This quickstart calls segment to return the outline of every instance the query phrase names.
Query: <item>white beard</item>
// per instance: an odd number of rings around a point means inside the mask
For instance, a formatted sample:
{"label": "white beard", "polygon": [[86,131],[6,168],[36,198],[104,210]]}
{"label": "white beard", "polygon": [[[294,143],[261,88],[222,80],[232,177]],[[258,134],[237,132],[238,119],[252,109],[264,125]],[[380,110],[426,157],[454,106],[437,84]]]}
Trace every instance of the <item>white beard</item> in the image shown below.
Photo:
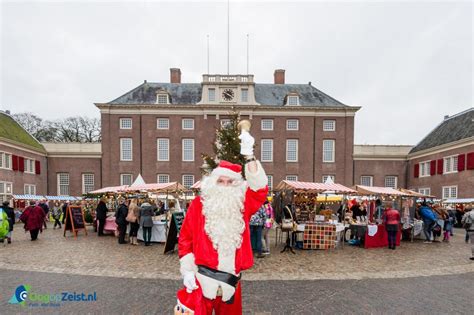
{"label": "white beard", "polygon": [[203,214],[205,217],[205,231],[212,242],[214,249],[218,250],[219,262],[218,270],[235,274],[235,253],[242,243],[242,234],[245,229],[245,223],[243,217],[243,205],[246,189],[246,184],[243,180],[235,181],[233,185],[227,186],[222,186],[217,184],[217,177],[210,176],[203,179],[201,186],[201,195],[203,206]]}

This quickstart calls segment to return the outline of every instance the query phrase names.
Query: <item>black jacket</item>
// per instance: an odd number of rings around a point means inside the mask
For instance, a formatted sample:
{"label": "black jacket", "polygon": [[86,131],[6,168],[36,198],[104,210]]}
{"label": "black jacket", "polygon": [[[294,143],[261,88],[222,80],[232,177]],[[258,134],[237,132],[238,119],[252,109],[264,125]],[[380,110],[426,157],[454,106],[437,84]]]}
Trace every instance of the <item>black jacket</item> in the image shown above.
{"label": "black jacket", "polygon": [[128,223],[126,220],[126,219],[128,212],[128,207],[124,204],[120,204],[115,214],[116,219],[115,221],[117,225],[127,225]]}
{"label": "black jacket", "polygon": [[102,220],[106,219],[108,209],[107,208],[105,202],[100,201],[98,205],[96,211],[96,217],[98,220]]}
{"label": "black jacket", "polygon": [[9,225],[9,231],[13,231],[13,226],[15,223],[15,215],[14,210],[10,207],[6,206],[2,206],[3,209],[6,213],[8,217]]}

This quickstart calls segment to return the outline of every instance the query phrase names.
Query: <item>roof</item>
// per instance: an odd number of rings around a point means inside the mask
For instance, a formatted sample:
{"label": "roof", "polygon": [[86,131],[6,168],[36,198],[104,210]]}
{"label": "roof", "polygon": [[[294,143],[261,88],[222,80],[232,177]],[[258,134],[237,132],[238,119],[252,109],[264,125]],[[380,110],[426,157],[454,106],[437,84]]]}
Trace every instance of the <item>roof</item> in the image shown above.
{"label": "roof", "polygon": [[3,138],[27,147],[41,152],[45,152],[44,147],[30,134],[17,122],[9,115],[1,110],[0,113],[0,138]]}
{"label": "roof", "polygon": [[359,158],[368,157],[373,158],[377,157],[392,158],[406,158],[408,154],[413,147],[412,145],[354,145],[354,152],[353,154],[354,158]]}
{"label": "roof", "polygon": [[42,142],[42,144],[50,156],[51,155],[55,155],[59,154],[66,155],[101,155],[101,143],[70,143],[72,142],[66,143],[62,143]]}
{"label": "roof", "polygon": [[300,192],[308,192],[321,193],[331,191],[329,192],[344,194],[352,194],[357,192],[350,188],[344,186],[340,184],[334,184],[319,183],[307,182],[291,181],[283,180],[276,186],[275,190],[279,191],[284,190],[294,190]]}
{"label": "roof", "polygon": [[464,139],[474,137],[474,107],[445,119],[414,147],[410,152],[411,153],[417,152]]}
{"label": "roof", "polygon": [[[169,93],[171,105],[193,105],[200,102],[202,94],[202,84],[198,83],[156,83],[144,82],[144,83],[112,101],[107,104],[112,105],[141,104],[155,104],[156,100],[156,93],[161,89]],[[343,108],[348,106],[338,101],[308,84],[255,84],[255,97],[257,102],[262,105],[279,106],[284,106],[285,98],[289,93],[297,93],[299,96],[299,101],[301,106],[335,107],[339,107]]]}

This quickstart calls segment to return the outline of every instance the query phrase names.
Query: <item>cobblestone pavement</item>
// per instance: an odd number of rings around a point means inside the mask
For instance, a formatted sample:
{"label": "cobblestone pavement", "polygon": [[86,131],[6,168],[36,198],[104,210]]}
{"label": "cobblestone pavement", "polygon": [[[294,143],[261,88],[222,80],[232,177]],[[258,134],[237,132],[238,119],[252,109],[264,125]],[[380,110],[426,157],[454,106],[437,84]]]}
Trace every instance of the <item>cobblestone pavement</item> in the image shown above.
{"label": "cobblestone pavement", "polygon": [[[404,313],[413,314],[472,314],[474,303],[472,295],[472,285],[474,281],[474,273],[453,275],[392,279],[281,281],[243,281],[243,302],[244,314],[270,315],[281,314],[396,314]],[[172,308],[175,303],[175,292],[181,286],[181,281],[161,279],[126,279],[122,278],[73,275],[52,273],[0,270],[0,313],[5,314],[140,314],[172,314]],[[19,284],[31,284],[31,293],[42,294],[57,294],[63,292],[90,293],[97,292],[97,302],[59,302],[56,306],[24,307],[6,304]]]}
{"label": "cobblestone pavement", "polygon": [[[457,229],[451,243],[441,243],[425,244],[420,240],[413,242],[402,242],[401,246],[394,251],[384,248],[372,249],[368,250],[356,247],[346,246],[342,249],[323,251],[307,251],[297,250],[295,254],[278,252],[284,245],[271,246],[272,254],[263,259],[256,259],[254,267],[244,273],[243,280],[293,280],[393,278],[459,274],[474,272],[474,263],[468,259],[470,255],[470,244],[464,244],[464,231]],[[77,239],[69,235],[65,238],[62,230],[53,230],[51,226],[40,235],[38,241],[31,242],[28,234],[24,233],[21,224],[15,226],[12,244],[5,247],[0,246],[0,269],[10,270],[39,271],[67,274],[154,279],[179,279],[179,263],[177,254],[163,255],[164,244],[155,244],[151,247],[124,245],[119,245],[114,236],[97,237],[90,227],[88,237],[80,233]]]}

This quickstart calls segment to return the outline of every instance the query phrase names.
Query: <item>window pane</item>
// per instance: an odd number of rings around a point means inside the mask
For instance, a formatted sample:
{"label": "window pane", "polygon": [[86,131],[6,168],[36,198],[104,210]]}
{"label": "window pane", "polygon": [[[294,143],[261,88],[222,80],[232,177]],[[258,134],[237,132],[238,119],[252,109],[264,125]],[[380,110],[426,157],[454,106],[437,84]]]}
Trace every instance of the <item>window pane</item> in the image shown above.
{"label": "window pane", "polygon": [[397,188],[397,177],[395,176],[386,176],[385,179],[385,187]]}
{"label": "window pane", "polygon": [[94,190],[94,174],[83,174],[83,193],[87,193]]}
{"label": "window pane", "polygon": [[215,89],[209,89],[208,91],[209,95],[208,93],[208,98],[210,102],[214,102],[215,100]]}
{"label": "window pane", "polygon": [[262,119],[261,122],[261,130],[273,130],[273,120],[271,119]]}
{"label": "window pane", "polygon": [[298,176],[294,175],[287,175],[286,178],[287,181],[296,181],[298,180]]}
{"label": "window pane", "polygon": [[334,162],[334,140],[323,140],[323,162]]}
{"label": "window pane", "polygon": [[225,127],[224,128],[230,125],[231,121],[230,119],[222,119],[220,123],[221,123],[221,127]]}
{"label": "window pane", "polygon": [[165,138],[160,138],[158,139],[157,140],[157,146],[158,150],[157,159],[159,161],[169,161],[169,139]]}
{"label": "window pane", "polygon": [[298,160],[298,140],[294,139],[291,139],[287,140],[287,153],[286,157],[287,161],[292,162],[297,162]]}
{"label": "window pane", "polygon": [[168,104],[168,95],[166,94],[158,94],[157,99],[157,103],[160,104]]}
{"label": "window pane", "polygon": [[69,173],[58,173],[58,195],[69,195]]}
{"label": "window pane", "polygon": [[182,129],[189,130],[193,130],[194,128],[194,119],[183,119],[182,122]]}
{"label": "window pane", "polygon": [[183,154],[182,159],[183,157],[183,161],[194,161],[194,139],[183,139],[182,142],[182,146]]}
{"label": "window pane", "polygon": [[322,179],[322,183],[324,183],[329,179],[327,178],[331,178],[332,181],[335,182],[335,176],[333,175],[323,175]]}
{"label": "window pane", "polygon": [[298,122],[300,122],[296,119],[288,119],[287,122],[287,130],[297,130],[299,129],[299,125]]}
{"label": "window pane", "polygon": [[120,129],[132,129],[132,119],[130,118],[121,118],[120,121]]}
{"label": "window pane", "polygon": [[361,185],[366,186],[372,186],[373,184],[373,177],[371,176],[361,176]]}
{"label": "window pane", "polygon": [[288,99],[288,105],[298,105],[298,96],[289,96]]}
{"label": "window pane", "polygon": [[132,139],[130,138],[122,138],[120,139],[121,153],[121,161],[132,161]]}
{"label": "window pane", "polygon": [[271,175],[267,175],[268,181],[268,186],[269,190],[272,190],[273,188],[273,176]]}
{"label": "window pane", "polygon": [[131,185],[132,183],[133,178],[132,174],[121,174],[121,185]]}
{"label": "window pane", "polygon": [[169,175],[167,174],[158,174],[157,177],[157,182],[160,183],[169,183]]}
{"label": "window pane", "polygon": [[273,139],[262,139],[261,144],[262,142],[261,161],[266,162],[271,162],[273,159]]}
{"label": "window pane", "polygon": [[194,183],[194,175],[183,175],[183,185],[187,188],[191,187]]}
{"label": "window pane", "polygon": [[169,129],[169,119],[165,118],[158,118],[157,121],[157,129]]}
{"label": "window pane", "polygon": [[324,120],[323,123],[323,131],[335,131],[335,120]]}
{"label": "window pane", "polygon": [[248,102],[248,90],[246,89],[242,89],[241,101],[244,102]]}

